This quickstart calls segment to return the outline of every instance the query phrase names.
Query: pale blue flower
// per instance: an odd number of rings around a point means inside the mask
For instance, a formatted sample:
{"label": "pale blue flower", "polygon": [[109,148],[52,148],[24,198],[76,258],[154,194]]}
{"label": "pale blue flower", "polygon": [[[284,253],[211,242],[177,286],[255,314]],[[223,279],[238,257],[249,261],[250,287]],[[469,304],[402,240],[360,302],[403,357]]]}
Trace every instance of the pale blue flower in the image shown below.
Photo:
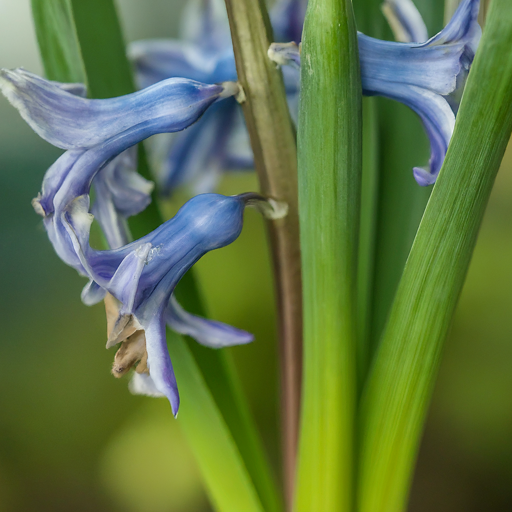
{"label": "pale blue flower", "polygon": [[143,238],[114,250],[100,251],[92,249],[89,244],[89,233],[93,217],[89,212],[89,196],[85,194],[74,199],[68,206],[63,224],[86,274],[91,280],[87,293],[94,292],[94,301],[101,300],[102,294],[97,291],[110,294],[106,298],[109,336],[106,348],[122,343],[114,361],[113,374],[120,377],[139,361],[131,388],[133,392],[154,395],[163,395],[169,399],[174,415],[178,412],[179,398],[177,385],[167,348],[165,329],[166,323],[179,332],[193,336],[202,344],[216,348],[253,341],[252,335],[229,326],[194,316],[184,311],[172,296],[174,289],[181,278],[205,253],[232,243],[240,234],[243,223],[243,212],[246,205],[254,196],[250,194],[228,197],[215,194],[199,195],[187,202],[174,217]]}
{"label": "pale blue flower", "polygon": [[[413,170],[416,181],[424,187],[434,183],[442,165],[454,127],[457,104],[454,105],[454,94],[459,93],[463,86],[473,60],[480,37],[481,31],[477,21],[480,0],[464,0],[461,4],[448,24],[440,33],[423,43],[399,43],[383,41],[358,33],[358,39],[363,93],[368,96],[379,95],[404,103],[420,116],[430,141],[431,153],[428,169],[417,167]],[[300,51],[298,45],[273,43],[269,51],[270,57],[280,64],[300,65]]]}
{"label": "pale blue flower", "polygon": [[[127,233],[123,227],[125,218],[142,210],[149,203],[150,183],[134,173],[133,164],[134,152],[118,157],[122,153],[151,135],[182,130],[196,121],[212,103],[219,99],[233,95],[239,90],[235,83],[208,85],[185,79],[175,78],[163,81],[136,93],[117,98],[101,100],[88,100],[69,93],[59,84],[45,80],[18,68],[14,71],[3,70],[0,74],[0,88],[32,128],[44,139],[61,148],[68,149],[47,172],[43,181],[42,192],[33,202],[36,211],[43,216],[50,240],[61,259],[82,273],[83,267],[69,244],[69,238],[63,230],[61,218],[70,202],[76,197],[89,193],[92,181],[101,170],[104,174],[97,184],[99,188],[95,207],[112,247],[116,247],[127,241]],[[136,201],[127,205],[123,199],[129,196]]]}
{"label": "pale blue flower", "polygon": [[[90,280],[82,292],[83,303],[91,305],[105,298],[108,322],[109,346],[122,342],[114,363],[113,373],[119,377],[140,360],[131,388],[134,392],[167,396],[176,415],[179,401],[176,383],[165,342],[165,323],[176,331],[193,337],[202,344],[215,348],[251,342],[253,338],[251,334],[220,323],[195,316],[183,310],[172,295],[176,285],[186,271],[206,252],[227,245],[237,238],[241,230],[244,206],[262,198],[251,193],[230,198],[216,195],[197,197],[187,203],[175,217],[138,241],[127,243],[126,217],[143,210],[150,200],[151,185],[135,172],[136,144],[148,136],[165,131],[180,130],[197,120],[211,104],[238,91],[236,84],[207,85],[184,79],[170,79],[132,95],[106,100],[86,100],[66,91],[83,89],[44,80],[23,70],[9,71],[0,72],[0,88],[34,130],[47,140],[67,150],[46,173],[41,193],[33,203],[36,211],[42,215],[51,242],[61,258]],[[93,179],[96,186],[96,200],[93,208],[113,249],[106,251],[94,251],[89,244],[89,231],[94,217],[90,212],[90,190]]]}
{"label": "pale blue flower", "polygon": [[[167,78],[180,76],[208,83],[237,80],[237,75],[228,22],[224,2],[220,0],[199,0],[188,3],[182,23],[183,35],[179,40],[154,40],[138,41],[130,44],[128,54],[135,66],[139,87],[145,87]],[[222,172],[254,168],[253,157],[245,124],[240,109],[235,100],[231,99],[216,105],[208,111],[199,123],[167,140],[157,165],[160,169],[158,180],[162,194],[168,195],[178,186],[184,184],[191,185],[195,193],[213,190]],[[307,0],[279,0],[270,13],[277,41],[300,39]],[[285,69],[285,80],[292,116],[296,118],[298,95],[298,74],[295,70]]]}

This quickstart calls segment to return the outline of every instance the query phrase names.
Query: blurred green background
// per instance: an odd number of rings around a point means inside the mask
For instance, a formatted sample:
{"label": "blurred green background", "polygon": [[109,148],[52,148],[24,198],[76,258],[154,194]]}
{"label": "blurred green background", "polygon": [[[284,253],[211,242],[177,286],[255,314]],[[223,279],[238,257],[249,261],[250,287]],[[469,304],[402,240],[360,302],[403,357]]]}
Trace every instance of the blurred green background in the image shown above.
{"label": "blurred green background", "polygon": [[[0,299],[2,369],[0,373],[0,512],[51,511],[201,512],[210,510],[195,462],[166,401],[129,395],[126,380],[117,380],[109,375],[113,352],[105,350],[106,328],[102,306],[87,308],[80,303],[80,291],[85,281],[56,257],[39,220],[29,203],[39,190],[44,172],[60,153],[33,133],[4,98],[0,100]],[[508,153],[497,181],[446,350],[421,451],[409,511],[483,512],[512,510],[512,152]],[[264,228],[258,214],[248,210],[242,237],[228,248],[208,254],[197,266],[211,317],[256,333],[256,343],[231,350],[265,443],[278,472],[278,398],[272,288]],[[21,67],[42,74],[30,13],[29,0],[0,0],[0,67]],[[180,10],[185,2],[174,0],[118,0],[127,40],[177,35]],[[222,192],[233,193],[257,188],[253,175],[228,176],[222,184]]]}

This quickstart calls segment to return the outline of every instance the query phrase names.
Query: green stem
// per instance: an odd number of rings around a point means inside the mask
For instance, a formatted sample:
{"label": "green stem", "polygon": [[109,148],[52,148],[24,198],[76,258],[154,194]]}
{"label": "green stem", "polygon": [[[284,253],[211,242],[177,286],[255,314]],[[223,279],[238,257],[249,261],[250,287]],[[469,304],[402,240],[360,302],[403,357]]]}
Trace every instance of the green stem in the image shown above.
{"label": "green stem", "polygon": [[262,194],[287,204],[289,212],[285,218],[268,222],[274,269],[278,315],[278,324],[281,362],[281,392],[283,463],[286,502],[290,506],[293,489],[297,443],[300,396],[302,324],[300,252],[297,198],[297,162],[295,136],[288,109],[281,73],[266,55],[273,39],[268,14],[263,0],[226,0],[239,81],[245,93],[245,100],[242,105],[250,137]]}
{"label": "green stem", "polygon": [[302,41],[301,92],[298,138],[299,180],[299,195],[304,294],[304,377],[297,489],[295,508],[296,512],[338,511],[345,512],[352,510],[354,477],[354,421],[357,389],[356,380],[357,311],[356,298],[361,175],[362,127],[361,85],[356,30],[350,0],[311,0],[307,11]]}
{"label": "green stem", "polygon": [[508,0],[493,0],[484,34],[467,83],[451,143],[441,172],[433,191],[411,251],[398,289],[391,313],[363,398],[361,409],[362,444],[358,495],[360,512],[399,512],[405,508],[415,460],[431,393],[439,365],[440,355],[465,278],[483,214],[502,158],[512,131],[512,5]]}

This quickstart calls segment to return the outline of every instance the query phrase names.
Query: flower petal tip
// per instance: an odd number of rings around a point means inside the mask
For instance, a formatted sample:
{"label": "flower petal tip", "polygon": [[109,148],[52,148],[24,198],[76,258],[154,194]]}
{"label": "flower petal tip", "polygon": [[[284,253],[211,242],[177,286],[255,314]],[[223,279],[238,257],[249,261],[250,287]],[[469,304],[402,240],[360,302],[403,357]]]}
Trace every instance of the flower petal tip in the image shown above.
{"label": "flower petal tip", "polygon": [[437,173],[436,175],[432,174],[427,170],[423,168],[418,167],[414,167],[413,172],[414,177],[419,186],[425,187],[430,186],[434,184],[437,178]]}

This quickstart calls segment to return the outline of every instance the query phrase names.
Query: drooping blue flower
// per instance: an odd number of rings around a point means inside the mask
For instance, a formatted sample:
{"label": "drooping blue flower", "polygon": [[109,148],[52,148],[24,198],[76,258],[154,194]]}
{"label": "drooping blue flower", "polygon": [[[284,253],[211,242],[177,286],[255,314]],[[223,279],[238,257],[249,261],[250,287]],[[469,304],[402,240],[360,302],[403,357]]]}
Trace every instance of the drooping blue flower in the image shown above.
{"label": "drooping blue flower", "polygon": [[[477,19],[479,8],[479,0],[463,0],[449,23],[440,33],[423,43],[398,43],[383,41],[358,33],[358,39],[363,93],[368,96],[379,95],[404,103],[418,114],[422,121],[430,141],[431,153],[428,169],[417,167],[413,169],[414,176],[419,185],[426,186],[434,183],[444,160],[455,122],[454,104],[454,94],[459,93],[464,84],[476,51],[481,32]],[[298,45],[273,43],[269,51],[269,56],[279,64],[300,65],[300,51]]]}
{"label": "drooping blue flower", "polygon": [[[236,69],[228,22],[224,2],[220,0],[198,0],[188,4],[182,24],[184,36],[179,40],[149,40],[130,43],[128,53],[135,66],[140,87],[145,87],[167,78],[180,76],[208,83],[237,80]],[[158,165],[161,169],[159,175],[159,183],[162,193],[169,195],[178,185],[191,184],[194,192],[212,191],[222,172],[253,168],[253,156],[241,110],[234,99],[216,105],[206,113],[199,123],[181,133],[174,135],[168,140]],[[307,0],[278,0],[271,12],[271,18],[277,40],[282,41],[300,37]],[[288,68],[285,72],[285,81],[292,114],[294,117],[298,98],[298,73]]]}
{"label": "drooping blue flower", "polygon": [[[59,84],[45,80],[18,68],[14,71],[2,70],[0,74],[0,89],[28,123],[41,137],[58,147],[68,149],[47,172],[43,181],[42,192],[33,202],[36,211],[43,216],[50,240],[61,259],[83,274],[83,268],[70,244],[61,221],[68,204],[77,197],[89,193],[92,181],[100,171],[103,175],[97,183],[97,199],[95,207],[112,247],[116,247],[126,242],[127,234],[123,228],[124,218],[142,210],[149,202],[150,184],[135,173],[132,165],[135,153],[121,154],[139,142],[154,134],[182,130],[196,121],[212,103],[219,99],[231,96],[238,91],[238,86],[232,82],[209,85],[186,79],[175,78],[163,81],[136,93],[117,98],[101,100],[89,100],[69,93]],[[135,200],[129,205],[123,200],[128,196]]]}
{"label": "drooping blue flower", "polygon": [[[197,317],[186,312],[179,306],[172,294],[181,277],[207,252],[230,244],[238,237],[242,229],[244,208],[254,197],[250,194],[228,197],[215,194],[199,195],[187,202],[174,217],[146,236],[119,249],[103,251],[93,250],[89,244],[89,232],[93,217],[89,212],[89,196],[85,194],[74,199],[68,206],[63,224],[85,272],[92,282],[88,289],[107,291],[108,347],[121,343],[112,371],[117,377],[124,374],[139,361],[131,388],[133,392],[154,395],[164,395],[169,399],[174,415],[178,413],[179,399],[176,381],[167,348],[165,330],[166,322],[178,332],[194,336],[200,343],[216,348],[253,341],[252,335],[229,326]],[[102,296],[94,291],[96,301]]]}
{"label": "drooping blue flower", "polygon": [[[126,243],[125,218],[142,210],[148,204],[151,185],[135,173],[136,143],[155,133],[180,129],[193,123],[212,102],[238,92],[236,84],[205,85],[190,80],[172,79],[135,94],[111,100],[85,100],[65,92],[77,88],[44,80],[23,70],[9,71],[0,72],[0,88],[32,127],[42,136],[60,147],[69,148],[46,173],[41,193],[34,202],[35,210],[42,215],[51,241],[60,257],[90,280],[82,292],[82,299],[88,306],[105,299],[110,347],[122,341],[114,363],[113,374],[119,377],[140,361],[130,389],[135,392],[168,397],[176,415],[179,402],[176,384],[165,342],[165,323],[178,332],[191,336],[204,345],[215,348],[251,342],[253,335],[221,323],[195,316],[183,310],[172,294],[179,279],[206,252],[226,245],[237,238],[242,226],[242,216],[245,205],[261,199],[252,193],[230,198],[219,196],[200,196],[184,206],[176,217],[137,242]],[[89,192],[94,179],[97,199],[92,210],[99,216],[113,250],[96,252],[89,245],[89,230],[94,217],[90,212]]]}

